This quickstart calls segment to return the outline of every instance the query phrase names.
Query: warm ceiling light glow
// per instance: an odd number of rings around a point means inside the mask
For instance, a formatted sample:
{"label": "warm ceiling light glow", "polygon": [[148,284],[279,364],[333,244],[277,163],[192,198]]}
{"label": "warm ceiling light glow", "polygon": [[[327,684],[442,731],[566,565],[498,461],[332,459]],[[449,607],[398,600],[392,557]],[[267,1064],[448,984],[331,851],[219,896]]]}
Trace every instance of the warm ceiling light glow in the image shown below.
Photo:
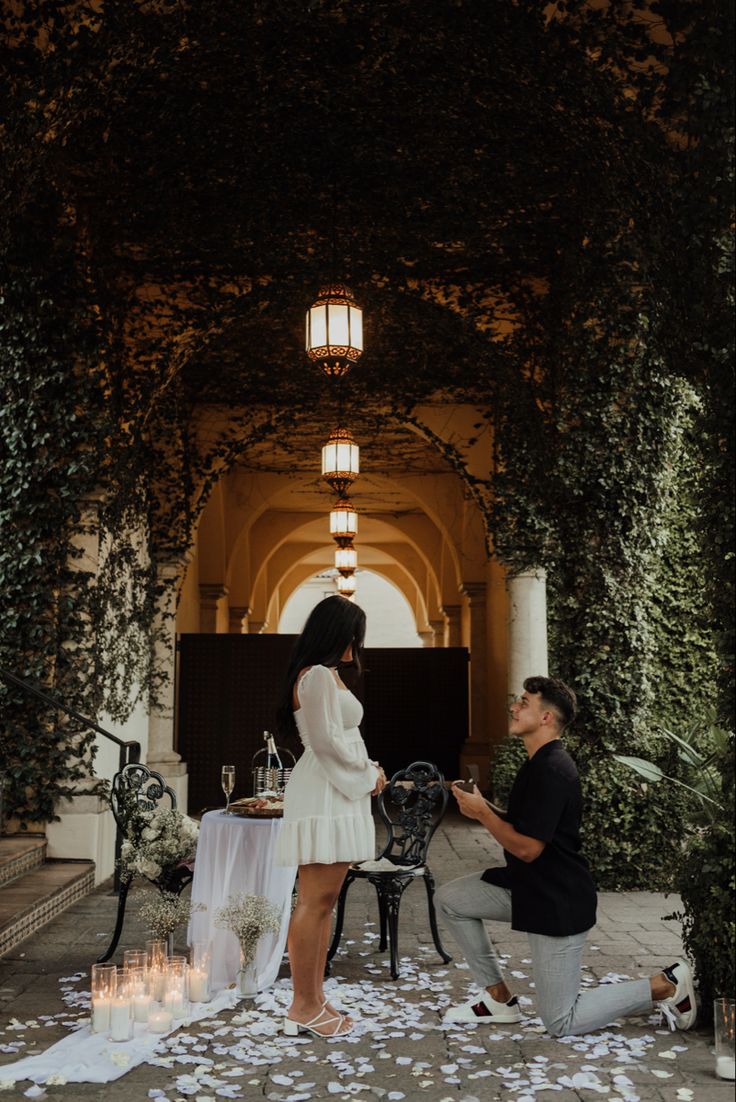
{"label": "warm ceiling light glow", "polygon": [[352,575],[345,576],[341,575],[336,578],[336,584],[338,593],[348,597],[352,596],[355,593],[357,585],[355,575],[351,574]]}
{"label": "warm ceiling light glow", "polygon": [[341,499],[330,513],[330,534],[342,547],[351,542],[357,533],[358,529],[358,515],[350,502],[346,499]]}
{"label": "warm ceiling light glow", "polygon": [[340,495],[344,494],[359,474],[359,448],[348,429],[342,428],[336,428],[331,434],[327,442],[322,449],[322,478]]}
{"label": "warm ceiling light glow", "polygon": [[353,572],[357,567],[357,550],[351,545],[337,548],[335,552],[335,568],[342,574],[347,575]]}
{"label": "warm ceiling light glow", "polygon": [[350,288],[342,284],[330,284],[321,288],[316,300],[306,313],[306,350],[308,357],[328,375],[335,376],[346,374],[363,353],[362,310],[357,304]]}

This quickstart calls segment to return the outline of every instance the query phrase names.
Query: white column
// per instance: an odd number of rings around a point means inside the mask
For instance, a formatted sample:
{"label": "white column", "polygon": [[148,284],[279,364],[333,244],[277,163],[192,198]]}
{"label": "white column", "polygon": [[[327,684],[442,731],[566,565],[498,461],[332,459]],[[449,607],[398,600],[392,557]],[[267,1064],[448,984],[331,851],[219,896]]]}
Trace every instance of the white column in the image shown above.
{"label": "white column", "polygon": [[178,808],[185,812],[187,807],[187,774],[186,765],[174,748],[174,697],[175,687],[177,582],[179,574],[178,563],[160,564],[156,571],[162,590],[159,598],[153,638],[155,670],[164,677],[158,693],[158,704],[149,712],[147,766],[161,774],[176,794]]}
{"label": "white column", "polygon": [[522,691],[524,680],[531,676],[548,676],[548,668],[546,589],[546,572],[541,568],[507,578],[507,588],[509,599],[508,640],[508,695],[512,699]]}
{"label": "white column", "polygon": [[[93,762],[90,749],[84,756],[89,775],[76,781],[71,796],[58,800],[54,808],[59,820],[46,824],[47,852],[51,859],[94,861],[96,886],[113,873],[114,865],[115,823],[108,802],[93,791],[102,779],[110,777],[118,766],[118,748],[101,736],[96,737],[98,753]],[[92,575],[91,585],[95,587],[105,549],[100,546],[99,514],[103,503],[102,493],[96,493],[80,503],[80,523],[70,542],[73,549],[67,564],[71,573],[83,571]],[[87,647],[96,646],[96,640],[91,637],[91,619],[88,613],[83,612],[88,634]],[[75,646],[75,652],[81,656],[81,648]],[[102,727],[108,726],[102,716]]]}

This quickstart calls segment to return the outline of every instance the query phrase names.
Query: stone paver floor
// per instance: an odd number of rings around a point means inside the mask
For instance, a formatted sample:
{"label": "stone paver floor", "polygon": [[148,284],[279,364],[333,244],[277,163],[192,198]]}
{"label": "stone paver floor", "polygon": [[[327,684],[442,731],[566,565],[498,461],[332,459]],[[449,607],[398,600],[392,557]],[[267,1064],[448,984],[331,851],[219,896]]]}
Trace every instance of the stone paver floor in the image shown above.
{"label": "stone paver floor", "polygon": [[[458,958],[443,966],[431,944],[423,885],[412,885],[403,898],[401,920],[401,977],[394,982],[389,979],[387,954],[379,954],[375,897],[368,885],[355,883],[349,893],[345,932],[328,988],[363,1020],[355,1033],[330,1043],[304,1038],[290,1040],[281,1035],[271,1008],[282,1009],[288,1002],[287,968],[274,988],[256,1001],[176,1033],[162,1043],[160,1064],[141,1064],[110,1085],[74,1084],[46,1087],[44,1099],[130,1102],[152,1098],[214,1102],[219,1098],[268,1099],[277,1102],[316,1102],[354,1098],[438,1102],[530,1102],[551,1090],[559,1102],[605,1096],[630,1102],[725,1102],[733,1097],[733,1085],[714,1079],[711,1029],[670,1034],[656,1017],[629,1019],[587,1038],[551,1039],[534,1017],[534,993],[526,938],[500,926],[491,928],[500,952],[505,956],[509,981],[529,1016],[520,1026],[439,1028],[444,1007],[467,997],[471,988],[468,973]],[[106,885],[82,901],[0,961],[0,1084],[4,1064],[41,1050],[67,1034],[66,1022],[81,1015],[77,993],[87,989],[88,980],[59,981],[85,972],[107,942],[117,903]],[[585,983],[647,975],[682,953],[678,922],[666,916],[677,909],[678,897],[640,892],[601,894],[598,925],[587,943]],[[431,864],[438,883],[498,862],[499,850],[484,830],[460,817],[448,817],[432,843]],[[132,894],[121,948],[141,946],[146,936],[135,915],[146,888]],[[31,1084],[24,1082],[0,1092],[1,1099],[22,1099]],[[60,1015],[45,1023],[40,1015]]]}

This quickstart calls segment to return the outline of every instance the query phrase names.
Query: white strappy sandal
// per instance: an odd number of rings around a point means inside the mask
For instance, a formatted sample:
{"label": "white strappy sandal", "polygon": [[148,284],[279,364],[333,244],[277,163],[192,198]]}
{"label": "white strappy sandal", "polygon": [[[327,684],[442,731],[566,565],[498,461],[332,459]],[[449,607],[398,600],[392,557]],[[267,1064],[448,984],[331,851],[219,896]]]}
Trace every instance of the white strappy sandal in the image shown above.
{"label": "white strappy sandal", "polygon": [[[283,1028],[285,1035],[294,1037],[303,1031],[312,1033],[316,1036],[328,1039],[333,1037],[346,1035],[351,1029],[344,1030],[340,1029],[348,1016],[341,1014],[332,1015],[328,1012],[325,1018],[327,1003],[325,1002],[316,1016],[308,1022],[302,1023],[285,1016]],[[335,1023],[333,1029],[324,1032],[316,1026],[328,1027]]]}

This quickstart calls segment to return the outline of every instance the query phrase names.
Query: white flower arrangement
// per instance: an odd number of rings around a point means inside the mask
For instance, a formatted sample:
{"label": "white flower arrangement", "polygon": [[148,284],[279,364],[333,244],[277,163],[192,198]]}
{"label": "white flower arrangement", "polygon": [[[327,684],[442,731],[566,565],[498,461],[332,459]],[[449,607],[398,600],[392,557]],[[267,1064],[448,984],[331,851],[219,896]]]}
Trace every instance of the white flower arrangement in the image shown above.
{"label": "white flower arrangement", "polygon": [[139,910],[138,915],[145,923],[154,939],[159,940],[165,940],[181,926],[188,922],[193,912],[206,910],[206,906],[201,903],[195,903],[169,892],[161,892],[152,899],[144,903]]}
{"label": "white flower arrangement", "polygon": [[229,897],[228,902],[215,913],[215,925],[220,928],[227,929],[235,934],[239,941],[243,964],[250,964],[254,960],[259,941],[265,933],[278,933],[281,927],[281,909],[263,896],[251,895],[242,892]]}
{"label": "white flower arrangement", "polygon": [[138,806],[127,820],[126,837],[122,844],[120,862],[121,873],[128,878],[139,875],[155,882],[168,879],[177,867],[192,860],[195,854],[198,836],[198,825],[191,819],[177,810],[160,808],[146,811]]}

